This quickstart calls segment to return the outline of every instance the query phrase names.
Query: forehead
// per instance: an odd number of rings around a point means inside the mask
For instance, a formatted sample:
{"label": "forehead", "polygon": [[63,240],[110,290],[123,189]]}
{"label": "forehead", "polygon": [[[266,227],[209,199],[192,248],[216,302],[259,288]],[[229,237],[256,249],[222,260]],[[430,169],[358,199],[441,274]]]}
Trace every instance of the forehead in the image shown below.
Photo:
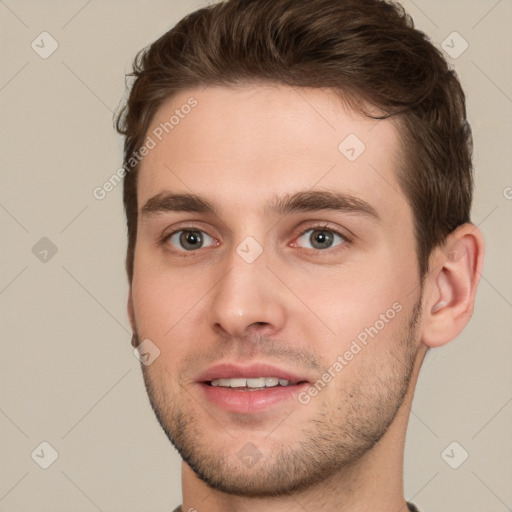
{"label": "forehead", "polygon": [[210,87],[185,90],[165,101],[158,110],[147,133],[153,147],[142,160],[138,182],[138,204],[140,209],[149,198],[165,190],[203,195],[227,210],[233,205],[255,214],[264,212],[267,198],[308,190],[328,190],[358,196],[393,218],[411,214],[400,189],[396,176],[402,157],[398,127],[393,120],[373,120],[349,109],[334,92],[326,89],[295,88],[276,84],[232,87]]}

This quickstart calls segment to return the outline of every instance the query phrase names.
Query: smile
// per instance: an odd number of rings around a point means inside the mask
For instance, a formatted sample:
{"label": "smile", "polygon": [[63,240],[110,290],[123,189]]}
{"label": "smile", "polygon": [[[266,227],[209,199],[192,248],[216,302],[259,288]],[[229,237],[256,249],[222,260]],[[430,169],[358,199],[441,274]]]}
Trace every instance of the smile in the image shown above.
{"label": "smile", "polygon": [[215,379],[210,382],[210,385],[216,387],[235,388],[243,390],[256,390],[279,386],[290,386],[298,384],[289,380],[276,377],[257,377],[255,378],[221,378]]}

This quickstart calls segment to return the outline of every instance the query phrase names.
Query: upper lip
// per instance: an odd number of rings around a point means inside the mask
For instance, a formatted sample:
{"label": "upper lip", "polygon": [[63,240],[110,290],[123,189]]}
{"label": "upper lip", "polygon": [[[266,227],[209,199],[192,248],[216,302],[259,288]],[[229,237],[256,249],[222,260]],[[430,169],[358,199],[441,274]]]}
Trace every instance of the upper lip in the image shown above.
{"label": "upper lip", "polygon": [[269,377],[275,377],[297,383],[308,381],[307,377],[277,367],[272,365],[262,363],[258,364],[243,365],[228,363],[223,363],[212,366],[199,375],[197,379],[198,382],[210,382],[213,380],[223,378],[246,378]]}

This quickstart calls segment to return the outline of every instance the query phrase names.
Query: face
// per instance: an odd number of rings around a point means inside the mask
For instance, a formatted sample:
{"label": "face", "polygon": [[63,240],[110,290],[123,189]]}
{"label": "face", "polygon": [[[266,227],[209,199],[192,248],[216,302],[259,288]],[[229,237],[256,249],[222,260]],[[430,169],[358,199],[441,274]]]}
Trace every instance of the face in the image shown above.
{"label": "face", "polygon": [[[294,89],[280,84],[232,88],[214,87],[184,91],[162,104],[148,133],[156,144],[143,159],[138,180],[139,221],[129,310],[138,338],[160,356],[142,367],[147,390],[159,422],[188,465],[210,486],[232,494],[274,496],[302,489],[357,463],[388,430],[401,406],[410,381],[419,344],[417,334],[421,293],[414,242],[412,213],[399,188],[396,176],[401,157],[398,127],[389,119],[377,122],[346,109],[337,97],[327,90]],[[180,121],[161,130],[178,108]]]}

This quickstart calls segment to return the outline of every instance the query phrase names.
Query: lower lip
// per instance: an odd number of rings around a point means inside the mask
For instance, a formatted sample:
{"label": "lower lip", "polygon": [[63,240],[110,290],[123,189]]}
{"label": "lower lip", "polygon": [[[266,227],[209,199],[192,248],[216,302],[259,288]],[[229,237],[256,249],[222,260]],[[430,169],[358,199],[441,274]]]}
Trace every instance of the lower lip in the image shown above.
{"label": "lower lip", "polygon": [[308,386],[308,382],[290,386],[279,386],[266,388],[259,390],[251,390],[213,386],[203,383],[199,383],[200,387],[208,400],[223,409],[230,412],[247,413],[256,413],[270,408],[290,399],[295,399],[300,392]]}

